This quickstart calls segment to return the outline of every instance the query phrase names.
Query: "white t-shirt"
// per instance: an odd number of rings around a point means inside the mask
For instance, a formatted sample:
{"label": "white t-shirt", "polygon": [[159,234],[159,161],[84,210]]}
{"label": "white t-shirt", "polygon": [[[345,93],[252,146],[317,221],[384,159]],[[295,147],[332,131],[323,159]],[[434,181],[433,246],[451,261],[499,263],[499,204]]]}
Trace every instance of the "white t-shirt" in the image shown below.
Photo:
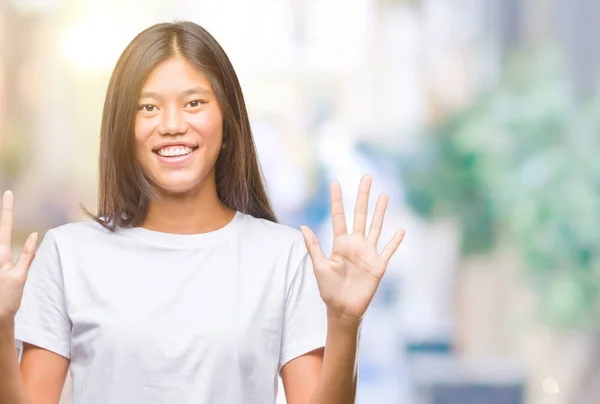
{"label": "white t-shirt", "polygon": [[16,339],[50,350],[70,359],[72,382],[71,402],[75,404],[138,404],[163,403],[192,404],[275,403],[278,371],[290,360],[325,345],[326,331],[326,309],[319,295],[310,259],[300,232],[287,226],[255,218],[238,212],[232,221],[221,229],[204,234],[180,235],[157,232],[141,228],[120,229],[113,234],[92,220],[69,224],[47,231],[28,275],[21,307],[16,317]]}

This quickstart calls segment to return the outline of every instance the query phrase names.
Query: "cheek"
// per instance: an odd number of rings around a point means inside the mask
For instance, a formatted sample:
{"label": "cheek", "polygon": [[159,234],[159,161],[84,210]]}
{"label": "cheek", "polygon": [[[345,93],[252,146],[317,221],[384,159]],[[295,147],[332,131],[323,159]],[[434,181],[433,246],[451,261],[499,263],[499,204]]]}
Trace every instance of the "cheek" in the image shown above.
{"label": "cheek", "polygon": [[134,135],[135,135],[136,142],[140,143],[146,141],[151,136],[154,131],[156,125],[155,124],[152,119],[142,118],[136,118],[135,123]]}
{"label": "cheek", "polygon": [[204,114],[199,114],[195,116],[190,120],[190,124],[198,134],[202,137],[203,141],[211,150],[213,147],[220,148],[222,137],[222,130],[223,126],[222,121],[222,116],[219,110],[215,108],[215,109],[208,111]]}
{"label": "cheek", "polygon": [[154,125],[146,119],[141,119],[137,118],[135,124],[134,135],[136,151],[138,158],[142,157],[148,146],[148,142],[151,137],[154,130]]}

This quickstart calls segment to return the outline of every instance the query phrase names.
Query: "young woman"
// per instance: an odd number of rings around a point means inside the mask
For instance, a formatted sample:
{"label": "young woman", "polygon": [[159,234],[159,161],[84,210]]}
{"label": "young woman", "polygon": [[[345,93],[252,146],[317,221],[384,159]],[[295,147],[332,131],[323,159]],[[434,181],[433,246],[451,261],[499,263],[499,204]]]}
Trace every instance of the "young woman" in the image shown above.
{"label": "young woman", "polygon": [[[64,225],[47,232],[34,258],[37,235],[32,233],[15,265],[11,253],[13,194],[3,193],[0,240],[0,404],[57,404],[69,368],[72,376],[72,402],[76,404],[217,403],[275,403],[278,373],[282,376],[288,404],[353,403],[357,378],[357,350],[361,321],[390,259],[403,239],[400,230],[380,254],[377,245],[387,202],[385,194],[379,197],[369,232],[365,233],[370,177],[361,178],[351,234],[347,232],[339,183],[331,184],[334,243],[331,257],[325,257],[313,232],[304,226],[301,233],[278,223],[265,193],[240,84],[224,51],[204,29],[191,22],[152,25],[130,43],[117,63],[108,87],[101,129],[99,211],[92,220]],[[19,367],[15,346],[15,337],[25,345]]]}

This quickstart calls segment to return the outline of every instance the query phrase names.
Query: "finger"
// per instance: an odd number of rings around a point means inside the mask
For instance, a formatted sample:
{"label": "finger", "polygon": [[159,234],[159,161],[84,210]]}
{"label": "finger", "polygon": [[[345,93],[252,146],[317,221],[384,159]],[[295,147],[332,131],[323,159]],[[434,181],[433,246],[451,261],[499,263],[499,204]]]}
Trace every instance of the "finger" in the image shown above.
{"label": "finger", "polygon": [[26,241],[22,252],[15,266],[16,269],[21,271],[28,272],[30,266],[34,258],[35,254],[37,241],[38,237],[38,233],[33,233],[29,235]]}
{"label": "finger", "polygon": [[385,247],[381,254],[381,257],[387,265],[387,264],[401,243],[405,235],[405,231],[401,229],[402,230],[398,230],[392,239]]}
{"label": "finger", "polygon": [[323,252],[321,247],[316,236],[312,230],[307,226],[302,225],[301,229],[307,249],[313,263],[314,267],[318,266],[322,264],[327,261],[327,259]]}
{"label": "finger", "polygon": [[389,198],[387,194],[380,194],[377,201],[372,221],[371,222],[367,239],[370,245],[376,247],[377,245],[382,228],[385,214]]}
{"label": "finger", "polygon": [[354,217],[353,234],[364,235],[365,231],[368,211],[368,202],[372,179],[371,175],[365,175],[361,178],[359,186],[358,194],[355,206]]}
{"label": "finger", "polygon": [[346,222],[342,198],[341,187],[338,181],[333,181],[330,188],[331,206],[331,212],[332,216],[333,228],[334,237],[338,237],[347,234]]}
{"label": "finger", "polygon": [[7,252],[11,252],[11,240],[13,221],[13,207],[14,199],[12,191],[7,191],[3,194],[2,203],[2,209],[0,215],[0,252],[5,248]]}

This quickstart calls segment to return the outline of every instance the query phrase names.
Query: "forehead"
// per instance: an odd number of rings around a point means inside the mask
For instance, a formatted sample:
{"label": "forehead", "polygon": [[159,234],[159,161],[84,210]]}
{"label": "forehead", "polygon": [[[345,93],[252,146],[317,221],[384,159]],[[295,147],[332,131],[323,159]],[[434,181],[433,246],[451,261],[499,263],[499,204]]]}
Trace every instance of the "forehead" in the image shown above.
{"label": "forehead", "polygon": [[150,73],[143,85],[143,90],[157,92],[184,91],[194,87],[202,87],[212,91],[212,87],[210,82],[205,74],[186,59],[182,57],[172,57],[157,65]]}

